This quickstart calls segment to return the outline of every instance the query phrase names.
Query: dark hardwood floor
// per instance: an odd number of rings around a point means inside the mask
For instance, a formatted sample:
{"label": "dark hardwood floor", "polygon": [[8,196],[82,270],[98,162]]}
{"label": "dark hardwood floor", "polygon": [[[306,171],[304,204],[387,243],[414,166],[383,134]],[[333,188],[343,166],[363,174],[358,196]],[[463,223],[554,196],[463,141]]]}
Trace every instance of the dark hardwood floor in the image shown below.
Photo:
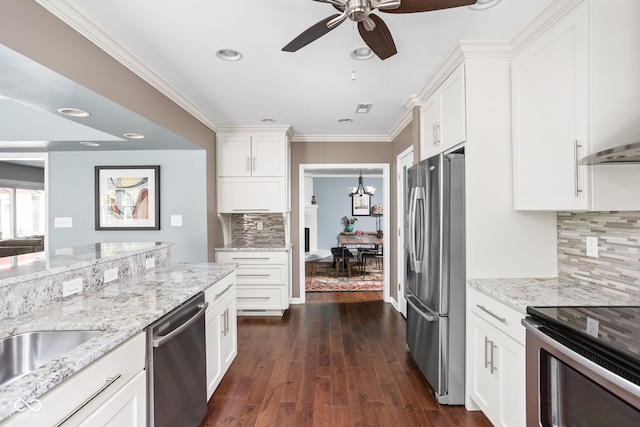
{"label": "dark hardwood floor", "polygon": [[405,319],[390,305],[382,302],[380,292],[307,293],[305,305],[293,305],[282,318],[238,317],[238,355],[210,401],[207,415],[200,426],[421,426],[475,426],[490,427],[490,423],[481,412],[469,412],[460,406],[440,406],[435,400],[430,388],[420,375],[406,351],[405,342]]}

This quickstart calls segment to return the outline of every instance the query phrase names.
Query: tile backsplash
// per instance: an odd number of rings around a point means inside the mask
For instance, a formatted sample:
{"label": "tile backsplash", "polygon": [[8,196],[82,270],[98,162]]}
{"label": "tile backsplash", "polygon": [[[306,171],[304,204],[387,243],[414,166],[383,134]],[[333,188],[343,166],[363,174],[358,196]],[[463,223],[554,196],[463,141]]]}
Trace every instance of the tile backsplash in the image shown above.
{"label": "tile backsplash", "polygon": [[[610,289],[627,294],[640,295],[640,211],[628,212],[558,212],[558,273],[560,278],[572,279],[581,283]],[[586,252],[586,236],[592,236],[598,238],[598,257],[587,257]]]}
{"label": "tile backsplash", "polygon": [[[285,227],[283,214],[231,214],[231,236],[233,244],[250,246],[259,245],[285,245]],[[258,230],[258,223],[262,223],[262,230]]]}

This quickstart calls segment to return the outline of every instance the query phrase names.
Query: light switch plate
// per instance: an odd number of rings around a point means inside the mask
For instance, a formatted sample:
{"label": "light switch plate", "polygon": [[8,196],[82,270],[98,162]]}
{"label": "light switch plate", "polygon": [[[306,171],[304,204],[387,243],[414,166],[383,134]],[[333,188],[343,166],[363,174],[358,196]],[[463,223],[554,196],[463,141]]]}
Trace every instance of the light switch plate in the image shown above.
{"label": "light switch plate", "polygon": [[598,257],[598,238],[593,236],[587,236],[586,239],[586,255],[590,257]]}
{"label": "light switch plate", "polygon": [[171,226],[182,226],[182,215],[171,215]]}
{"label": "light switch plate", "polygon": [[587,334],[597,338],[598,336],[599,328],[599,324],[598,320],[588,317],[587,316],[587,321],[586,330]]}
{"label": "light switch plate", "polygon": [[263,223],[260,221],[258,221],[257,224],[257,229],[258,231],[262,231],[263,229]]}
{"label": "light switch plate", "polygon": [[72,228],[73,224],[72,223],[72,217],[55,217],[54,220],[54,227],[57,228]]}
{"label": "light switch plate", "polygon": [[83,278],[77,278],[67,281],[63,282],[63,297],[65,297],[83,292]]}
{"label": "light switch plate", "polygon": [[155,267],[155,257],[150,257],[145,260],[145,267],[146,269],[150,269]]}

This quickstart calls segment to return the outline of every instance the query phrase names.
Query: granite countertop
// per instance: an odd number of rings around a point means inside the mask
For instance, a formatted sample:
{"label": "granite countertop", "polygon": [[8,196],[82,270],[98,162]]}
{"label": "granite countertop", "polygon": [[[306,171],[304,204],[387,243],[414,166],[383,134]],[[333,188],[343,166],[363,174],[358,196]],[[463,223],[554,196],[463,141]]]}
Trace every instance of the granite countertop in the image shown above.
{"label": "granite countertop", "polygon": [[19,399],[30,402],[146,327],[199,292],[204,290],[236,269],[236,264],[185,263],[155,268],[143,273],[109,283],[95,292],[73,296],[53,303],[45,309],[37,310],[10,319],[0,320],[0,337],[31,331],[44,330],[103,330],[104,332],[28,374],[0,388],[0,421],[14,412],[14,403]]}
{"label": "granite countertop", "polygon": [[124,242],[120,243],[98,243],[27,254],[4,258],[0,258],[0,286],[7,286],[48,276],[62,272],[94,265],[98,262],[126,257],[147,252],[153,249],[159,249],[171,247],[173,243],[151,242]]}
{"label": "granite countertop", "polygon": [[469,279],[467,282],[469,286],[525,314],[527,306],[585,306],[606,305],[611,306],[640,305],[640,297],[613,291],[609,289],[575,283],[569,280],[557,278],[507,278],[503,279]]}
{"label": "granite countertop", "polygon": [[232,243],[223,245],[222,247],[215,248],[216,251],[289,251],[293,246],[291,243],[278,245],[272,244],[241,244]]}

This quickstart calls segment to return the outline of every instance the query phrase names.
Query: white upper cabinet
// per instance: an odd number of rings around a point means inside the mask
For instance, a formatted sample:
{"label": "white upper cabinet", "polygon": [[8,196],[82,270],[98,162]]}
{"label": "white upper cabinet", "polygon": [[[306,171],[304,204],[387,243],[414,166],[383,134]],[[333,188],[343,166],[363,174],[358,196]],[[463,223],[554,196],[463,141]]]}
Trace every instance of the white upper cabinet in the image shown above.
{"label": "white upper cabinet", "polygon": [[276,212],[288,212],[290,208],[289,190],[290,186],[289,172],[290,152],[290,127],[276,127],[272,128],[238,128],[226,129],[217,134],[217,205],[219,213]]}
{"label": "white upper cabinet", "polygon": [[218,138],[218,155],[217,166],[218,176],[230,177],[251,176],[286,176],[286,150],[288,142],[285,135],[279,136],[227,136],[223,135]]}
{"label": "white upper cabinet", "polygon": [[587,123],[587,56],[588,52],[587,9],[582,4],[515,55],[512,64],[512,115],[514,179],[514,209],[519,210],[586,210],[588,206],[586,167],[578,165],[578,160],[588,152]]}
{"label": "white upper cabinet", "polygon": [[640,95],[640,54],[640,26],[636,24],[640,13],[640,0],[618,0],[605,2],[597,0],[560,0],[552,3],[545,12],[513,40],[515,53],[512,64],[512,107],[514,206],[515,210],[587,210],[600,211],[640,209],[640,193],[628,182],[640,182],[640,165],[577,165],[580,159],[594,152],[621,145],[632,137],[640,138],[640,109],[636,106]]}
{"label": "white upper cabinet", "polygon": [[466,113],[465,90],[465,71],[464,64],[461,64],[451,73],[421,107],[421,159],[428,158],[439,153],[444,152],[457,145],[466,141]]}

